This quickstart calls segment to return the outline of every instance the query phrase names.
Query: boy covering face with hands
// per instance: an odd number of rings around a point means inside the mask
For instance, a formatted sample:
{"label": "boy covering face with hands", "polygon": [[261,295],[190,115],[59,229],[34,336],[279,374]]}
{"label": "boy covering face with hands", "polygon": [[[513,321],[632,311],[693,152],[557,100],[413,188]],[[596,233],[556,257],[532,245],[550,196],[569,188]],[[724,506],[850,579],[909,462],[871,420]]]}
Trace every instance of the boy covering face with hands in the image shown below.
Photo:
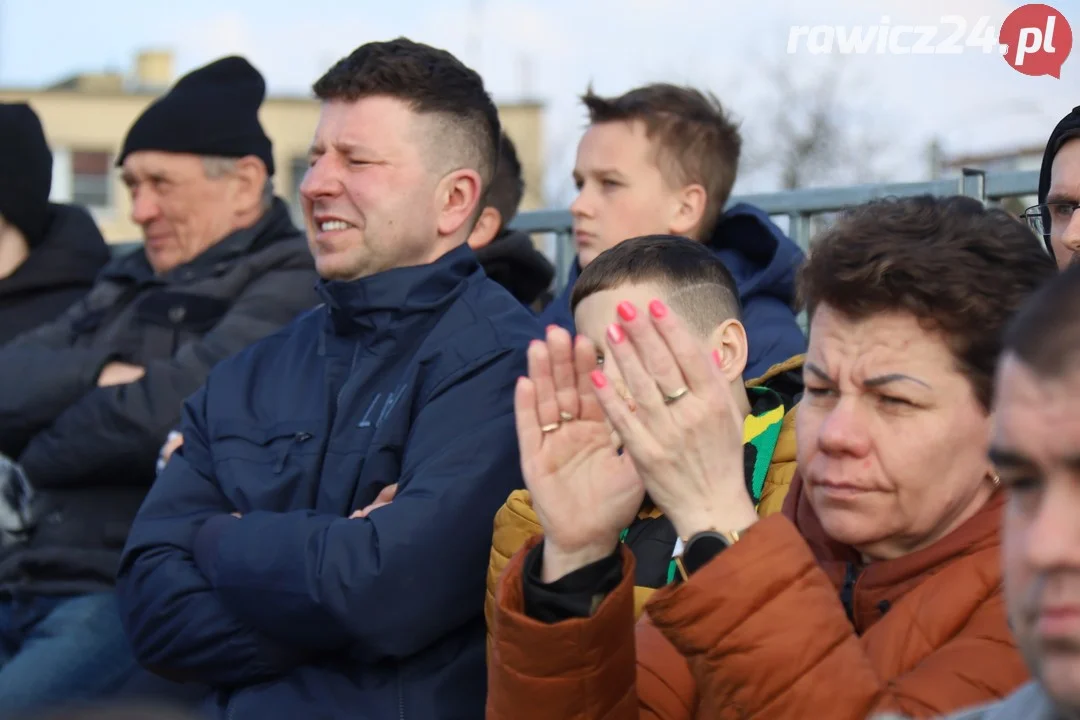
{"label": "boy covering face with hands", "polygon": [[[731,451],[744,477],[751,510],[762,516],[779,511],[794,472],[793,412],[789,413],[801,389],[801,355],[771,369],[766,376],[744,385],[747,345],[734,283],[724,265],[703,246],[681,237],[661,235],[633,239],[601,254],[580,276],[571,299],[578,334],[576,342],[562,328],[549,328],[546,343],[535,342],[529,352],[529,378],[518,383],[516,412],[526,477],[540,478],[544,488],[568,483],[588,495],[583,499],[555,490],[538,500],[529,490],[515,491],[496,516],[488,580],[487,612],[490,632],[496,583],[509,558],[534,536],[546,531],[544,576],[551,580],[563,575],[570,565],[586,564],[601,549],[587,540],[618,526],[614,538],[627,544],[635,556],[635,609],[638,614],[653,591],[676,579],[683,535],[652,492],[646,493],[641,477],[624,445],[627,425],[607,416],[599,403],[602,395],[618,400],[624,419],[643,413],[641,392],[614,356],[623,340],[611,325],[611,319],[646,312],[655,299],[655,310],[677,314],[692,339],[710,349],[716,372],[726,386],[743,447]],[[666,410],[682,404],[689,391],[685,382],[673,382],[660,393]],[[574,516],[568,504],[580,509],[582,516],[562,524],[548,516]],[[691,417],[688,433],[699,420]]]}

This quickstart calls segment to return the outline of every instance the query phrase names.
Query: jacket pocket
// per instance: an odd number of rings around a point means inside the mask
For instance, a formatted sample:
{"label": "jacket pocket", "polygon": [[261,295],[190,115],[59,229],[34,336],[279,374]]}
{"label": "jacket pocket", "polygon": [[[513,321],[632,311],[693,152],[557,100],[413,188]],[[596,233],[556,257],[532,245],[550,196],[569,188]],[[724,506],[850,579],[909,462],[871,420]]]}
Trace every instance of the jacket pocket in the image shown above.
{"label": "jacket pocket", "polygon": [[307,449],[314,439],[314,421],[288,420],[262,427],[238,420],[217,422],[211,437],[211,451],[215,461],[239,460],[252,462],[269,467],[276,474],[281,474],[295,456],[308,453]]}
{"label": "jacket pocket", "polygon": [[151,292],[137,303],[136,316],[140,324],[148,324],[171,328],[175,330],[201,335],[211,330],[229,310],[230,302],[226,299],[163,289]]}

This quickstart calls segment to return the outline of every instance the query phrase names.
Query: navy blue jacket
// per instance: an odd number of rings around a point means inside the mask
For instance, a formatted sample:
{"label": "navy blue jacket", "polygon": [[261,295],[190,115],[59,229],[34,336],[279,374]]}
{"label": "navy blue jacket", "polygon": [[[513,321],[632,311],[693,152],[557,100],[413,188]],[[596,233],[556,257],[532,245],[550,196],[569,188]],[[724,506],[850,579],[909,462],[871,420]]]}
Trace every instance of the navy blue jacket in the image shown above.
{"label": "navy blue jacket", "polygon": [[[217,690],[210,715],[234,718],[341,718],[470,719],[483,717],[486,690],[483,603],[493,517],[510,492],[523,485],[513,415],[514,381],[526,372],[526,344],[541,334],[539,322],[509,294],[485,276],[471,250],[462,246],[430,265],[397,269],[354,282],[321,284],[325,304],[214,369],[205,387],[187,401],[181,429],[186,440],[152,488],[135,521],[122,559],[117,591],[125,627],[141,664],[165,677],[209,683]],[[348,519],[392,482],[400,484],[395,501],[362,519]]]}
{"label": "navy blue jacket", "polygon": [[[742,320],[748,336],[748,359],[744,376],[749,379],[760,377],[771,367],[806,351],[806,337],[798,324],[794,309],[796,272],[806,257],[803,251],[782,232],[762,210],[750,205],[741,203],[733,206],[724,213],[707,245],[713,249],[734,277],[738,287],[742,309]],[[575,259],[566,287],[539,316],[545,325],[554,323],[574,332],[574,322],[569,303],[573,285],[582,269]]]}

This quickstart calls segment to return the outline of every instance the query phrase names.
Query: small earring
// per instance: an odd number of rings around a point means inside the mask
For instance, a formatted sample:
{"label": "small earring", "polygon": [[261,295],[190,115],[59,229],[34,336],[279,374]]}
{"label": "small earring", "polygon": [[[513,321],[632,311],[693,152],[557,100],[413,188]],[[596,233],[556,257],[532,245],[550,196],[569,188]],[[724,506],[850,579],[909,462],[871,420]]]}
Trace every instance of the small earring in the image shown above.
{"label": "small earring", "polygon": [[999,487],[1001,482],[1000,476],[996,473],[992,473],[991,480],[995,488]]}

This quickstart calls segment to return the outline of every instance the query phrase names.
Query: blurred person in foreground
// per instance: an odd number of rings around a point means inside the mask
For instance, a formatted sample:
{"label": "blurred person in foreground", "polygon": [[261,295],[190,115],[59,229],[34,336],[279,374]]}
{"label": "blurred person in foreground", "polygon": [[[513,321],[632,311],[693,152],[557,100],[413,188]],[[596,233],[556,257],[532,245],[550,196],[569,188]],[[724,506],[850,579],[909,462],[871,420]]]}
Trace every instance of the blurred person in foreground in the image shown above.
{"label": "blurred person in foreground", "polygon": [[[467,242],[495,167],[500,124],[481,77],[447,52],[403,39],[363,45],[329,69],[313,86],[322,108],[300,194],[324,303],[273,336],[220,364],[184,407],[183,444],[166,465],[134,522],[119,570],[118,595],[128,637],[142,665],[162,676],[212,686],[205,714],[221,718],[474,718],[482,716],[486,692],[483,607],[484,579],[493,516],[502,500],[523,483],[512,418],[514,380],[526,371],[525,348],[541,332],[535,317],[483,271]],[[393,503],[363,512],[391,484],[399,489]]]}
{"label": "blurred person in foreground", "polygon": [[53,160],[40,120],[29,104],[0,104],[0,347],[21,334],[56,318],[91,288],[99,271],[110,259],[109,249],[91,215],[83,207],[50,202]]}
{"label": "blurred person in foreground", "polygon": [[143,228],[144,247],[108,264],[89,293],[58,318],[0,348],[0,610],[0,714],[107,694],[129,681],[137,666],[121,624],[113,589],[121,553],[131,523],[155,476],[155,460],[169,430],[178,422],[183,400],[202,384],[213,366],[251,342],[275,331],[316,303],[314,262],[283,201],[274,197],[269,179],[274,167],[270,143],[257,118],[266,91],[263,76],[244,59],[231,56],[191,72],[145,110],[128,131],[117,161],[132,198],[132,219]]}
{"label": "blurred person in foreground", "polygon": [[[860,720],[877,711],[898,711],[925,718],[1005,696],[1030,678],[1008,628],[1001,582],[999,529],[1004,498],[988,453],[995,371],[1005,325],[1024,300],[1057,271],[1024,223],[970,199],[920,197],[875,201],[849,211],[816,240],[800,281],[810,320],[810,345],[804,367],[806,391],[796,415],[797,473],[782,512],[760,519],[747,492],[740,418],[726,376],[678,316],[661,300],[621,307],[609,327],[611,355],[635,402],[633,413],[596,365],[594,345],[580,336],[574,357],[548,343],[551,368],[573,366],[545,385],[539,370],[518,383],[516,407],[524,475],[545,532],[514,558],[498,586],[487,718],[784,718],[823,717]],[[618,540],[646,494],[670,517],[683,544],[677,582],[654,593],[636,630],[633,615],[634,557]],[[615,447],[590,440],[607,418],[633,462],[637,474],[602,471],[615,462]],[[543,433],[553,406],[575,418]]]}
{"label": "blurred person in foreground", "polygon": [[736,280],[749,346],[746,376],[753,379],[766,373],[770,367],[806,351],[806,339],[794,312],[795,276],[805,254],[759,209],[743,202],[726,208],[736,180],[742,145],[739,129],[717,99],[695,89],[665,84],[638,87],[612,99],[587,92],[583,99],[591,121],[578,146],[573,176],[579,193],[571,205],[576,256],[567,285],[540,316],[543,324],[557,324],[573,332],[575,327],[569,303],[574,284],[580,272],[602,252],[630,238],[653,234],[675,234],[700,241],[720,258]]}
{"label": "blurred person in foreground", "polygon": [[[795,471],[795,413],[792,409],[802,392],[801,357],[774,367],[769,374],[747,385],[743,377],[748,351],[735,280],[714,253],[689,238],[661,235],[630,239],[602,253],[581,272],[571,299],[577,330],[597,348],[597,361],[607,378],[632,408],[634,403],[611,352],[607,328],[623,300],[644,308],[652,298],[659,298],[686,320],[693,333],[709,350],[720,353],[742,423],[746,488],[759,514],[764,517],[781,510]],[[619,536],[635,556],[634,609],[637,617],[654,591],[676,581],[676,558],[683,546],[670,519],[646,496],[637,515]],[[530,538],[544,532],[527,489],[513,492],[495,517],[485,608],[488,619],[493,617],[498,578],[510,560]],[[554,326],[547,331],[547,345],[565,349],[572,344],[568,331]],[[530,349],[531,364],[541,373],[549,363],[542,344]],[[611,471],[634,472],[628,456],[624,455]],[[603,512],[607,503],[599,497],[596,512]],[[603,433],[594,439],[605,442]]]}
{"label": "blurred person in foreground", "polygon": [[1024,216],[1044,241],[1048,250],[1062,270],[1077,261],[1080,244],[1080,213],[1075,212],[1080,205],[1080,105],[1062,119],[1051,133],[1045,149],[1040,172],[1038,195],[1039,204],[1026,210]]}
{"label": "blurred person in foreground", "polygon": [[952,716],[952,720],[1072,720],[1080,717],[1080,481],[1080,266],[1074,263],[1036,295],[1014,320],[1006,339],[996,387],[994,426],[989,456],[999,471],[1006,497],[1002,540],[1005,595],[1012,629],[1034,679],[1006,700]]}
{"label": "blurred person in foreground", "polygon": [[525,190],[521,165],[512,140],[503,132],[500,137],[498,161],[493,179],[484,199],[485,204],[468,240],[486,274],[505,288],[520,302],[537,312],[541,311],[551,299],[549,289],[555,274],[554,266],[534,245],[529,235],[509,228],[510,223],[516,215]]}

